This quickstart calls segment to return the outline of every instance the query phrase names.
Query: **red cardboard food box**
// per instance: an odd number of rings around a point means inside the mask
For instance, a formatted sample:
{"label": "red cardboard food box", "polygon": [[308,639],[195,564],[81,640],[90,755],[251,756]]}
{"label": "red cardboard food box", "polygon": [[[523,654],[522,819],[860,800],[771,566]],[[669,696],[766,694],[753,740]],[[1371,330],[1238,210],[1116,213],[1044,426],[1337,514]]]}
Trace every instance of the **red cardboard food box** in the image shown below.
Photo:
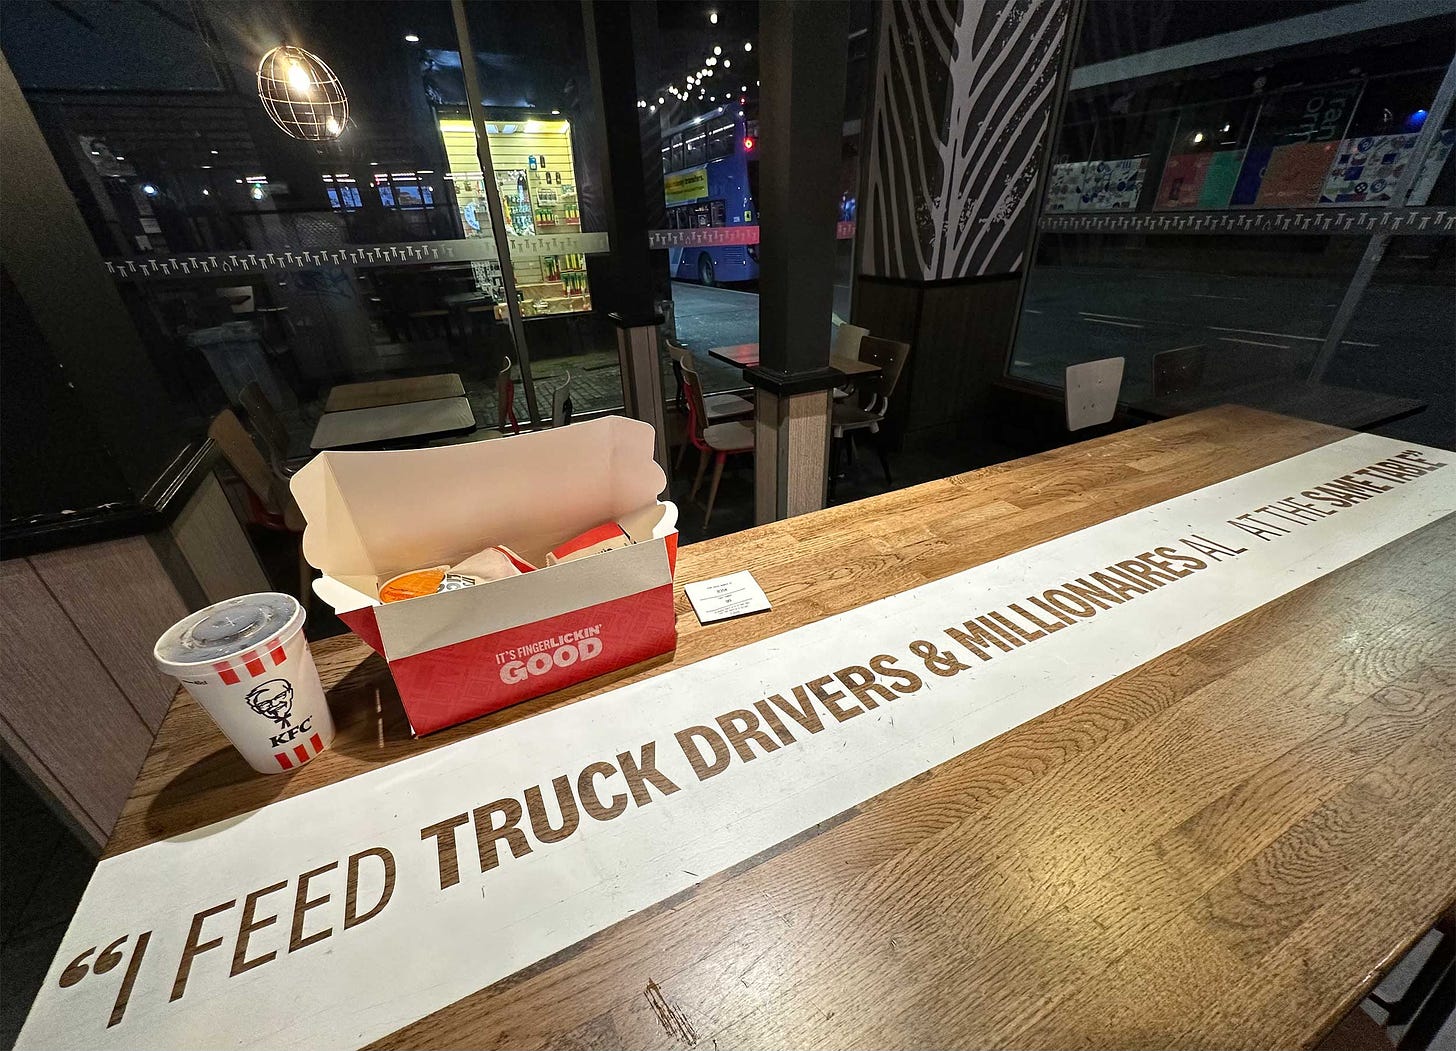
{"label": "red cardboard food box", "polygon": [[[420,736],[673,650],[676,639],[672,581],[677,549],[676,505],[658,499],[667,479],[653,458],[654,434],[650,425],[619,416],[514,437],[417,450],[321,453],[293,477],[290,488],[307,521],[302,545],[307,561],[323,574],[313,589],[359,637],[386,658],[414,732]],[[506,546],[540,569],[522,575],[396,602],[381,603],[379,587],[400,573],[436,565],[453,565],[493,544]],[[618,521],[634,544],[546,567],[546,554],[566,541],[608,521]]]}

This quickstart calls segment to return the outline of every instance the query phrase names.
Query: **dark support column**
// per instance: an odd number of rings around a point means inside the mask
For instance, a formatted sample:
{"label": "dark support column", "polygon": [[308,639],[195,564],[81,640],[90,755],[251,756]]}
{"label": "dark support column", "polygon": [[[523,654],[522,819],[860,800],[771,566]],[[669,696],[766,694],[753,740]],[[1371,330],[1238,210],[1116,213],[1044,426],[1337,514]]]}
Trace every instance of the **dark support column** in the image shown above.
{"label": "dark support column", "polygon": [[605,306],[616,327],[627,414],[651,424],[656,432],[656,458],[666,473],[670,471],[657,330],[662,319],[655,308],[651,249],[648,242],[649,209],[645,182],[634,45],[633,21],[655,16],[654,5],[606,3],[585,0],[584,13],[587,49],[594,92],[605,131],[605,177],[603,181],[607,227],[612,252],[607,287],[594,289],[594,302]]}
{"label": "dark support column", "polygon": [[829,437],[830,391],[842,377],[828,365],[849,23],[847,0],[788,0],[760,5],[761,73],[759,218],[760,222],[760,365],[744,375],[757,388],[756,439],[757,521],[763,524],[823,507]]}

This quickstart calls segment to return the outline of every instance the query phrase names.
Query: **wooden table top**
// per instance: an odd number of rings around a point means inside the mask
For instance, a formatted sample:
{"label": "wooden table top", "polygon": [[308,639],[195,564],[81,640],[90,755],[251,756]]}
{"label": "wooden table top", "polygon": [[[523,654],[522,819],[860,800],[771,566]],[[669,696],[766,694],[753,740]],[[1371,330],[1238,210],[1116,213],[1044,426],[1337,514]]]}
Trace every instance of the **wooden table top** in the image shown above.
{"label": "wooden table top", "polygon": [[310,445],[316,451],[373,445],[392,441],[468,432],[476,428],[476,420],[466,397],[448,397],[431,400],[324,413],[317,424]]}
{"label": "wooden table top", "polygon": [[[756,857],[383,1039],[384,1047],[1078,1046],[1295,1047],[1316,1042],[1456,896],[1456,632],[1456,515],[1378,550]],[[292,776],[255,776],[185,694],[173,703],[107,849],[113,855],[729,650],[1343,438],[1346,431],[1226,406],[682,548],[678,566],[678,647],[673,657],[525,703],[419,741],[410,738],[384,662],[351,636],[314,646],[340,732],[333,748]],[[770,613],[701,627],[681,593],[681,583],[751,568],[774,605]]]}
{"label": "wooden table top", "polygon": [[327,413],[464,396],[465,391],[459,375],[452,373],[345,384],[333,387],[330,391],[324,407]]}
{"label": "wooden table top", "polygon": [[[709,355],[727,364],[750,368],[758,367],[760,360],[760,346],[757,342],[737,345],[713,348],[708,351]],[[842,355],[830,353],[829,365],[850,376],[876,373],[881,371],[879,366]]]}

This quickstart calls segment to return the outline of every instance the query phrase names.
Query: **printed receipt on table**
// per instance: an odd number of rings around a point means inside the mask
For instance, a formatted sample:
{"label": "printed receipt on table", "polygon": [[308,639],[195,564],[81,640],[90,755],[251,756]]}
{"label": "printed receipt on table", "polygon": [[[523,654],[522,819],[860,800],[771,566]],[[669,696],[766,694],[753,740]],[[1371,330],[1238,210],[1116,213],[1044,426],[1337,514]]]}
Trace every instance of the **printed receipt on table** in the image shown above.
{"label": "printed receipt on table", "polygon": [[684,590],[691,603],[700,622],[704,624],[769,610],[771,606],[765,594],[749,571],[742,572],[685,585]]}

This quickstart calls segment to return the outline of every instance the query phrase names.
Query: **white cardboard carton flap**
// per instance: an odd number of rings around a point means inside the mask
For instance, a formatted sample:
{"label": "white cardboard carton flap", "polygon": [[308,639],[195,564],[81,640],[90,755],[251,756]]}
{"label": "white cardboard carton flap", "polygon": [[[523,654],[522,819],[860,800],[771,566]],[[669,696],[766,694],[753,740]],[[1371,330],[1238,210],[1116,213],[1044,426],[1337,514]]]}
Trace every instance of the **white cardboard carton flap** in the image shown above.
{"label": "white cardboard carton flap", "polygon": [[303,542],[306,559],[322,572],[359,591],[373,593],[374,581],[426,565],[458,561],[492,544],[505,544],[538,565],[550,548],[603,521],[617,519],[652,506],[667,484],[664,473],[653,459],[654,433],[649,424],[620,417],[608,417],[523,436],[417,450],[321,453],[293,477],[290,487],[307,521]]}

